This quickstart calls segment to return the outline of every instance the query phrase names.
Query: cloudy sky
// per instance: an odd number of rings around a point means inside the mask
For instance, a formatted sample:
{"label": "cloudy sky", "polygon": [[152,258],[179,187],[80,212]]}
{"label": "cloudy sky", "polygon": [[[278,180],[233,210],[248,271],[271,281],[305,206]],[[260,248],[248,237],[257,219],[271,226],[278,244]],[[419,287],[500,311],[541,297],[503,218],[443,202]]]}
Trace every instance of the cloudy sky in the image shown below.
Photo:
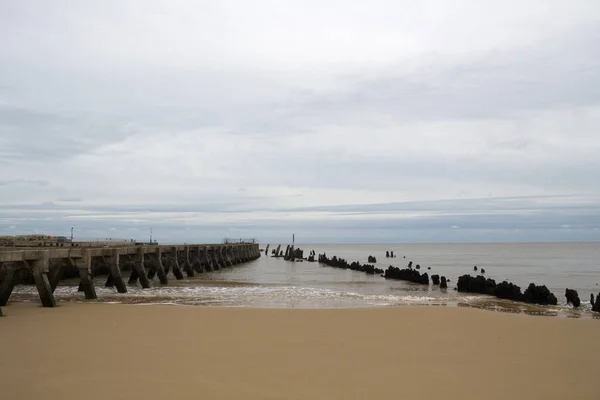
{"label": "cloudy sky", "polygon": [[600,241],[600,3],[596,1],[383,1],[286,0],[256,1],[135,1],[113,0],[83,1],[1,0],[0,5],[0,235],[37,232],[68,235],[73,226],[76,238],[105,237],[147,239],[151,227],[158,242],[214,242],[226,237],[255,237],[264,242],[288,242],[293,232],[300,242],[415,242]]}

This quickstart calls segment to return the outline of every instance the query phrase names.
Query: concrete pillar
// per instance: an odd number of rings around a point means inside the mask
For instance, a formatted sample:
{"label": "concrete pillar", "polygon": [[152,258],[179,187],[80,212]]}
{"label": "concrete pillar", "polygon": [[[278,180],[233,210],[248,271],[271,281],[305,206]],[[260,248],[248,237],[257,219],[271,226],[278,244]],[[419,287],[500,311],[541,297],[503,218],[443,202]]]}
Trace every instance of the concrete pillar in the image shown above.
{"label": "concrete pillar", "polygon": [[18,267],[11,263],[12,264],[3,264],[3,278],[0,282],[0,306],[4,306],[7,304],[15,285],[18,283],[19,277],[18,271]]}
{"label": "concrete pillar", "polygon": [[209,256],[209,250],[208,246],[203,246],[201,250],[202,254],[201,259],[203,264],[206,271],[213,271],[214,267],[212,261]]}
{"label": "concrete pillar", "polygon": [[139,280],[141,285],[143,289],[150,288],[150,284],[144,265],[145,258],[146,246],[138,246],[136,250],[137,250],[135,257],[132,272],[132,276],[135,270],[137,274],[139,276]]}
{"label": "concrete pillar", "polygon": [[200,273],[204,272],[204,268],[201,262],[200,257],[200,246],[195,246],[191,248],[191,260],[193,267],[196,272]]}
{"label": "concrete pillar", "polygon": [[91,255],[89,248],[88,250],[84,250],[83,257],[76,259],[69,259],[70,265],[77,267],[81,281],[80,280],[79,291],[83,291],[87,300],[97,299],[97,296],[93,282]]}
{"label": "concrete pillar", "polygon": [[219,270],[221,267],[218,257],[216,253],[216,248],[215,246],[211,246],[210,249],[210,257],[213,267],[214,270]]}
{"label": "concrete pillar", "polygon": [[233,251],[235,263],[236,264],[242,263],[241,262],[240,245],[234,245],[233,247]]}
{"label": "concrete pillar", "polygon": [[52,292],[54,292],[64,272],[66,266],[61,263],[57,263],[59,264],[49,267],[49,271],[48,276]]}
{"label": "concrete pillar", "polygon": [[132,257],[128,255],[125,255],[125,256],[121,258],[121,266],[126,266],[131,268],[130,276],[128,280],[128,285],[136,285],[139,278],[139,274],[137,269],[135,267],[135,257]]}
{"label": "concrete pillar", "polygon": [[111,255],[109,259],[110,273],[109,279],[113,282],[114,286],[116,286],[118,293],[126,293],[127,289],[121,273],[120,264],[120,258],[119,249],[112,249]]}
{"label": "concrete pillar", "polygon": [[153,279],[157,272],[154,261],[150,259],[154,257],[155,256],[151,253],[145,255],[145,268],[147,272],[148,279],[151,280]]}
{"label": "concrete pillar", "polygon": [[154,266],[155,269],[159,278],[160,283],[163,284],[168,284],[167,274],[166,273],[163,266],[162,261],[162,251],[160,247],[157,247],[153,258]]}
{"label": "concrete pillar", "polygon": [[216,267],[217,265],[217,269],[221,269],[225,267],[225,266],[222,259],[221,260],[220,247],[219,245],[215,245],[217,246],[213,246],[213,255],[215,262]]}
{"label": "concrete pillar", "polygon": [[225,264],[228,267],[232,266],[233,264],[231,260],[229,255],[229,251],[228,251],[230,246],[229,245],[221,247],[221,250]]}
{"label": "concrete pillar", "polygon": [[48,277],[49,271],[49,252],[41,251],[39,253],[38,259],[33,261],[31,265],[33,276],[41,302],[44,307],[56,307],[56,301],[54,297],[52,288]]}
{"label": "concrete pillar", "polygon": [[172,249],[171,247],[171,254],[170,254],[168,259],[171,267],[173,271],[173,273],[177,280],[183,280],[184,278],[183,274],[179,265],[178,258],[178,252],[177,247],[173,247]]}
{"label": "concrete pillar", "polygon": [[184,251],[184,262],[183,267],[185,272],[188,277],[193,277],[195,276],[190,259],[190,248],[189,246],[185,246]]}
{"label": "concrete pillar", "polygon": [[244,262],[246,262],[250,261],[249,250],[248,245],[245,244],[241,246],[244,248],[242,249],[243,253],[243,258]]}

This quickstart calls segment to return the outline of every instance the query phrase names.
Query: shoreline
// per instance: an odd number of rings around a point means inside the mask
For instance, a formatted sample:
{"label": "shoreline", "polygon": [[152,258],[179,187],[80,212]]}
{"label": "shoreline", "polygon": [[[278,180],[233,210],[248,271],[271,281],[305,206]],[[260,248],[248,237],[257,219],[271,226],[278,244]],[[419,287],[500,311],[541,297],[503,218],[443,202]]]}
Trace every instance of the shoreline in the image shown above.
{"label": "shoreline", "polygon": [[411,307],[344,309],[268,309],[225,307],[179,307],[152,304],[141,307],[135,305],[67,302],[55,309],[44,308],[36,304],[16,303],[6,308],[10,315],[0,319],[2,389],[7,398],[72,398],[73,393],[85,394],[86,400],[111,398],[188,399],[203,397],[226,399],[349,399],[402,397],[416,399],[430,399],[440,395],[450,399],[485,399],[529,398],[594,400],[600,398],[600,387],[597,383],[597,356],[600,352],[597,321],[586,319],[548,318],[488,312],[472,308],[450,307]]}
{"label": "shoreline", "polygon": [[[478,294],[468,294],[463,298],[449,300],[441,299],[428,299],[420,301],[415,300],[392,304],[377,304],[364,301],[361,305],[357,303],[350,305],[324,305],[320,304],[304,305],[287,305],[276,300],[254,303],[251,298],[230,300],[232,299],[215,297],[208,295],[195,295],[191,298],[162,295],[138,288],[140,292],[129,292],[125,294],[120,294],[115,292],[105,293],[96,300],[85,300],[82,294],[71,293],[67,294],[61,294],[60,289],[65,290],[63,285],[55,294],[58,306],[69,303],[78,304],[113,304],[136,305],[173,305],[199,307],[217,307],[267,309],[339,310],[348,309],[377,309],[421,307],[471,308],[504,314],[520,314],[556,318],[570,318],[600,320],[600,313],[592,312],[589,304],[583,302],[581,307],[575,309],[570,305],[546,306],[519,302]],[[215,280],[195,281],[201,287],[266,287],[269,285],[258,284],[247,282],[231,282]],[[5,311],[10,309],[10,304],[32,304],[41,302],[34,292],[23,292],[17,289]],[[70,286],[71,290],[77,286]]]}

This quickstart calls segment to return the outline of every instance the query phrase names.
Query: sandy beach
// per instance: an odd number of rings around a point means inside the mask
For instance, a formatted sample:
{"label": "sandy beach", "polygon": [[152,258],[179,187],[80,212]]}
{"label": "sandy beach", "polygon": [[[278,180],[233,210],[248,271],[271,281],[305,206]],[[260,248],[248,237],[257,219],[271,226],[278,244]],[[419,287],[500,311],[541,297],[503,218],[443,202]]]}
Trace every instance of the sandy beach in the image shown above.
{"label": "sandy beach", "polygon": [[151,305],[91,304],[63,303],[57,309],[43,309],[38,304],[14,303],[4,309],[7,317],[0,318],[0,391],[2,399],[199,399],[386,399],[390,398],[431,399],[599,399],[600,321],[505,314],[469,308],[433,307],[413,307],[386,309],[297,310]]}

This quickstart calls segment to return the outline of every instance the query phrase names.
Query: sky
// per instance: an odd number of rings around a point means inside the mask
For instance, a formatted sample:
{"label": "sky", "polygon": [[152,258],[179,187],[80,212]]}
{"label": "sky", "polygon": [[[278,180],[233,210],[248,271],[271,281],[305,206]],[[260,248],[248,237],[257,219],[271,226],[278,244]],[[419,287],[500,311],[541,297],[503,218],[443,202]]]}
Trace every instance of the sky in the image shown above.
{"label": "sky", "polygon": [[69,235],[73,226],[75,239],[116,238],[147,240],[151,232],[158,242],[219,242],[224,238],[256,238],[262,243],[289,243],[293,232],[300,243],[528,242],[600,241],[600,3],[594,0],[460,1],[225,0],[221,1],[90,0],[86,1],[1,0],[0,11],[0,235],[35,233]]}

